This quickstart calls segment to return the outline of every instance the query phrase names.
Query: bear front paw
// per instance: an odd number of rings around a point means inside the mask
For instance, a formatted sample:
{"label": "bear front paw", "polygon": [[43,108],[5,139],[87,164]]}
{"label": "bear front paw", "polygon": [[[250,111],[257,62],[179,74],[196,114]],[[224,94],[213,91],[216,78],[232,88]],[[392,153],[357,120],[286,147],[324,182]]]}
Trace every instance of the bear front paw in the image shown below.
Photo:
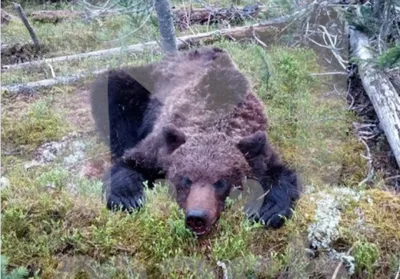
{"label": "bear front paw", "polygon": [[126,164],[120,162],[113,166],[108,174],[106,175],[104,180],[105,184],[105,193],[107,204],[107,208],[111,210],[122,210],[131,212],[136,209],[141,207],[144,201],[144,193],[143,182],[144,180],[141,174],[134,170],[128,167]]}
{"label": "bear front paw", "polygon": [[266,200],[260,210],[258,216],[258,221],[262,223],[267,227],[277,229],[283,226],[286,220],[292,216],[292,207],[290,203],[270,200]]}
{"label": "bear front paw", "polygon": [[111,210],[121,210],[131,212],[141,207],[142,207],[144,200],[144,195],[141,193],[137,193],[133,195],[132,194],[120,193],[111,193],[107,198],[107,208]]}
{"label": "bear front paw", "polygon": [[249,219],[264,224],[268,228],[272,228],[276,229],[282,227],[287,219],[288,219],[292,216],[292,212],[294,205],[294,200],[291,200],[284,190],[280,188],[273,188],[266,194],[262,203],[258,210],[256,209],[257,205],[253,206],[252,210],[250,206],[247,214]]}

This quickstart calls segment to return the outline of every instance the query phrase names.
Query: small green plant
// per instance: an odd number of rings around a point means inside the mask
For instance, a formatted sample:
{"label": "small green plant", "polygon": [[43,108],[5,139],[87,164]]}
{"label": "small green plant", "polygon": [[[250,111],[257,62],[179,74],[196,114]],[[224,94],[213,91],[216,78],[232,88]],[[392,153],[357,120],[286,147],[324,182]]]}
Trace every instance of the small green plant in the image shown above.
{"label": "small green plant", "polygon": [[39,187],[46,187],[46,186],[58,189],[58,190],[62,190],[66,185],[66,184],[69,180],[68,179],[69,175],[67,170],[59,168],[54,168],[56,169],[53,169],[48,172],[43,172],[36,180]]}
{"label": "small green plant", "polygon": [[6,256],[0,255],[1,267],[1,278],[4,279],[22,279],[28,276],[29,272],[28,271],[25,267],[20,267],[16,268],[10,272],[8,274],[7,270],[8,264],[9,264],[8,259]]}
{"label": "small green plant", "polygon": [[400,65],[400,44],[399,44],[395,46],[391,48],[390,48],[385,52],[377,58],[377,63],[379,66],[384,68],[389,67],[396,66]]}
{"label": "small green plant", "polygon": [[380,252],[378,247],[376,244],[365,241],[358,241],[355,245],[354,251],[353,253],[356,263],[356,271],[360,273],[364,271],[368,273],[368,278],[373,278],[373,272],[380,257]]}

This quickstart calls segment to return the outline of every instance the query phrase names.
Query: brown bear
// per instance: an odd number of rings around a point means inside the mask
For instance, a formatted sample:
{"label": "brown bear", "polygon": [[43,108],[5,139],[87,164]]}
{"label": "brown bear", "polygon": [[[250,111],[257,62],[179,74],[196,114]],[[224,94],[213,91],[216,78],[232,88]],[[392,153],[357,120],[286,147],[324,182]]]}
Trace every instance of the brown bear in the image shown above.
{"label": "brown bear", "polygon": [[295,172],[284,165],[268,141],[267,134],[268,124],[263,104],[252,91],[249,81],[238,69],[227,52],[218,48],[203,48],[165,57],[162,61],[139,67],[133,67],[110,71],[96,80],[92,89],[92,111],[97,128],[105,141],[110,147],[113,158],[113,166],[105,175],[105,186],[108,209],[120,208],[130,211],[141,206],[144,200],[143,182],[148,181],[150,187],[156,179],[165,178],[176,187],[178,205],[184,209],[186,225],[197,235],[208,233],[224,208],[225,201],[233,187],[243,187],[247,177],[259,182],[265,193],[260,211],[248,217],[264,222],[267,227],[278,228],[284,224],[285,217],[290,217],[295,203],[299,196],[299,183]]}

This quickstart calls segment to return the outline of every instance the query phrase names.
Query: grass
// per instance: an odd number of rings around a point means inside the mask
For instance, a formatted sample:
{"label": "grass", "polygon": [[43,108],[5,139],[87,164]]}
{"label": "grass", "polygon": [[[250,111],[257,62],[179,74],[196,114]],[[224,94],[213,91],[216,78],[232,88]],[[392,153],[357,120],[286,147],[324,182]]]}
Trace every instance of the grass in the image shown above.
{"label": "grass", "polygon": [[[356,263],[355,276],[362,278],[388,278],[397,272],[400,249],[400,206],[400,198],[391,193],[376,189],[361,189],[356,185],[365,175],[365,162],[360,157],[362,146],[351,134],[350,125],[354,117],[346,109],[345,100],[327,95],[326,81],[312,77],[309,73],[322,71],[317,60],[317,54],[307,49],[278,46],[265,50],[252,43],[241,44],[223,41],[214,45],[226,49],[253,84],[253,88],[266,104],[271,126],[269,132],[270,139],[288,163],[298,169],[307,191],[300,200],[293,217],[281,230],[266,230],[259,225],[248,222],[241,209],[240,200],[231,200],[212,234],[205,238],[196,239],[184,226],[183,213],[169,195],[167,187],[158,186],[153,190],[146,190],[147,202],[141,210],[131,214],[108,212],[101,201],[101,184],[98,179],[81,177],[78,170],[85,162],[74,168],[64,167],[61,159],[50,164],[26,170],[23,163],[31,153],[3,156],[3,175],[9,179],[11,185],[2,191],[2,253],[8,257],[13,266],[32,266],[40,278],[60,278],[65,271],[69,279],[74,272],[77,278],[88,278],[91,274],[106,275],[110,278],[126,278],[129,274],[137,276],[146,273],[149,278],[198,278],[200,273],[205,278],[222,277],[222,269],[216,264],[223,262],[232,278],[275,278],[280,275],[296,278],[320,274],[330,277],[339,262],[328,257],[324,252],[315,260],[304,253],[309,241],[307,236],[310,225],[317,222],[318,201],[327,196],[342,202],[343,191],[335,190],[341,186],[353,189],[360,197],[357,201],[351,198],[340,206],[340,218],[337,237],[331,247],[340,252],[350,252]],[[14,101],[10,96],[4,96],[2,139],[8,149],[16,149],[23,145],[32,150],[45,141],[60,139],[69,129],[76,129],[68,116],[71,108],[65,105],[83,92],[79,88],[61,87],[38,98]],[[99,155],[101,149],[91,133],[80,139],[92,144],[85,154],[89,157]],[[143,63],[159,57],[155,55],[141,58],[131,63]],[[71,184],[78,190],[71,192]]]}
{"label": "grass", "polygon": [[[33,22],[32,26],[41,42],[49,50],[45,57],[53,57],[119,47],[151,41],[160,41],[156,17],[154,16],[147,18],[147,15],[134,16],[128,15],[119,15],[106,18],[98,21],[94,20],[88,23],[81,20],[64,21],[57,24],[49,23]],[[28,31],[22,22],[14,20],[7,25],[2,27],[2,40],[4,44],[12,45],[30,42],[31,38]],[[176,29],[176,35],[180,36],[211,31],[228,27],[222,23],[208,26],[204,25],[193,25],[187,30],[182,30]]]}
{"label": "grass", "polygon": [[2,130],[1,137],[3,145],[3,150],[6,149],[13,148],[22,149],[30,152],[34,150],[41,144],[46,142],[60,139],[63,135],[67,133],[69,129],[67,124],[63,122],[63,115],[51,107],[53,100],[50,95],[50,97],[38,100],[30,104],[25,104],[21,103],[12,105],[6,109],[2,110]]}

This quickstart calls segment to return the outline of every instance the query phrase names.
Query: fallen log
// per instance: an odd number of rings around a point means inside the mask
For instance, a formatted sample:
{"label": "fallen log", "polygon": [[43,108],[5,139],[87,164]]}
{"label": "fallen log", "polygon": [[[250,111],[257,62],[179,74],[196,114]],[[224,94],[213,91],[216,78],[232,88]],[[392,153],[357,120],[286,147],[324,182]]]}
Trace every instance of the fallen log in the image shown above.
{"label": "fallen log", "polygon": [[257,5],[247,5],[249,6],[241,7],[220,8],[212,9],[207,8],[197,9],[190,9],[182,8],[178,10],[173,11],[174,21],[180,30],[185,30],[191,26],[189,25],[198,24],[202,25],[207,24],[212,24],[219,23],[223,21],[227,21],[230,23],[238,23],[242,22],[247,19],[256,18],[261,11],[261,7]]}
{"label": "fallen log", "polygon": [[[179,37],[177,39],[177,45],[180,50],[196,44],[205,39],[208,43],[221,39],[219,38],[226,38],[230,39],[235,38],[242,38],[248,35],[251,37],[253,30],[260,32],[265,32],[270,31],[273,36],[279,29],[284,27],[282,24],[305,12],[305,9],[293,14],[265,21],[252,25],[225,29],[203,33]],[[98,59],[112,56],[124,53],[136,53],[145,51],[147,49],[155,49],[159,48],[159,44],[155,41],[138,44],[128,46],[90,52],[59,57],[17,64],[3,65],[2,70],[13,70],[28,67],[32,67],[50,63],[79,60],[85,58],[93,58]]]}
{"label": "fallen log", "polygon": [[[239,39],[253,35],[256,30],[260,32],[265,31],[271,31],[275,33],[277,29],[285,28],[283,24],[294,18],[303,15],[308,9],[303,9],[293,14],[265,21],[253,25],[233,28],[187,36],[177,38],[177,45],[180,50],[206,39],[209,44],[222,38]],[[67,61],[90,57],[98,58],[120,54],[122,51],[127,52],[141,52],[148,48],[156,48],[161,49],[156,41],[129,46],[125,48],[117,48],[93,52],[42,60],[26,63],[10,65],[8,69],[13,68],[11,69],[48,64],[54,62]],[[10,93],[31,92],[37,89],[76,82],[87,77],[101,74],[107,71],[109,69],[103,69],[89,73],[81,73],[76,75],[65,77],[60,77],[22,84],[6,86],[2,86],[1,90]]]}
{"label": "fallen log", "polygon": [[35,22],[46,23],[51,23],[56,24],[63,21],[76,19],[82,17],[83,13],[81,12],[76,11],[54,10],[41,10],[37,11],[33,11],[28,14],[29,17],[31,21]]}
{"label": "fallen log", "polygon": [[400,98],[399,94],[396,90],[386,74],[376,66],[372,61],[374,57],[370,50],[371,46],[366,35],[354,29],[350,29],[350,45],[352,50],[353,56],[360,60],[358,64],[360,77],[364,88],[374,108],[380,122],[380,125],[385,134],[396,159],[398,166],[400,166]]}
{"label": "fallen log", "polygon": [[[174,22],[181,30],[186,30],[191,24],[211,24],[220,22],[224,20],[231,23],[236,22],[241,22],[246,19],[258,17],[257,16],[261,10],[261,7],[257,5],[250,5],[243,7],[217,8],[208,8],[188,9],[184,8],[172,10]],[[50,23],[56,24],[66,20],[72,20],[80,18],[87,18],[86,12],[54,10],[40,10],[38,11],[33,11],[28,14],[29,17],[33,22]],[[100,15],[92,15],[92,17],[102,17],[119,15],[122,12],[111,10],[98,14]]]}
{"label": "fallen log", "polygon": [[30,93],[33,91],[38,89],[51,87],[57,85],[63,85],[73,83],[88,77],[92,76],[96,76],[106,72],[109,69],[103,69],[89,73],[82,73],[65,77],[58,77],[39,81],[24,83],[26,84],[20,84],[8,86],[1,86],[1,90],[10,93]]}

